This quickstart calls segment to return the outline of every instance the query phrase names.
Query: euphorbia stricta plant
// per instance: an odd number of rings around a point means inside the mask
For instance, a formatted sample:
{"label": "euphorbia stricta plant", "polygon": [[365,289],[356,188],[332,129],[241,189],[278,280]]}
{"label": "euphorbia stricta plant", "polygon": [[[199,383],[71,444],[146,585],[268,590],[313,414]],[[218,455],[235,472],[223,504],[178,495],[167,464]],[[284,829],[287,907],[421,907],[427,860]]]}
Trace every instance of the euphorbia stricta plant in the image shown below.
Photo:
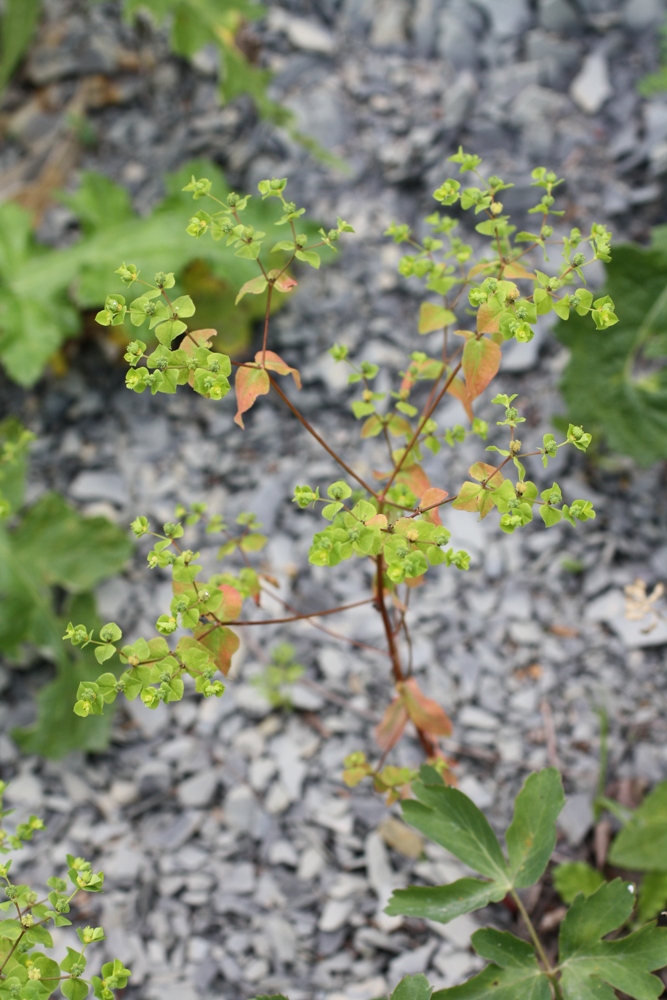
{"label": "euphorbia stricta plant", "polygon": [[[116,273],[134,296],[111,295],[97,318],[102,325],[148,325],[158,343],[151,348],[138,339],[127,346],[127,385],[133,392],[174,393],[183,385],[216,402],[231,390],[229,378],[235,367],[236,422],[242,430],[245,416],[263,395],[272,394],[341,469],[339,480],[322,486],[298,485],[293,496],[298,508],[315,508],[325,521],[313,538],[308,559],[316,566],[332,568],[349,559],[363,559],[372,566],[372,582],[367,599],[303,614],[283,601],[285,615],[259,620],[242,616],[245,601],[262,607],[266,595],[275,598],[270,581],[252,562],[267,540],[252,514],[242,514],[231,528],[216,514],[208,517],[207,531],[223,534],[220,558],[231,559],[233,568],[203,580],[197,552],[182,546],[185,530],[207,515],[204,503],[176,509],[175,519],[154,532],[143,515],[131,524],[136,536],[156,539],[147,557],[150,567],[172,567],[173,597],[170,607],[155,623],[159,636],[122,646],[120,627],[110,622],[95,636],[82,624],[69,626],[66,637],[76,644],[94,643],[100,665],[118,656],[123,673],[108,672],[80,686],[75,711],[80,715],[98,714],[120,694],[141,700],[150,708],[182,698],[187,674],[204,697],[220,696],[238,643],[238,628],[319,618],[368,603],[381,618],[395,693],[375,734],[382,756],[373,767],[361,753],[349,757],[344,779],[352,785],[368,774],[391,797],[414,776],[411,771],[385,766],[385,757],[411,721],[426,757],[444,766],[438,740],[452,729],[445,710],[423,694],[410,668],[409,600],[430,569],[444,564],[443,571],[466,571],[470,555],[449,546],[450,532],[441,523],[440,508],[447,504],[481,519],[496,511],[503,532],[511,533],[529,523],[537,511],[547,528],[564,519],[573,525],[596,516],[589,500],[564,498],[557,482],[541,492],[526,474],[526,458],[548,463],[566,443],[584,452],[592,439],[581,427],[571,425],[562,441],[547,433],[539,443],[520,440],[519,429],[524,420],[513,395],[496,394],[502,447],[488,445],[486,460],[475,461],[465,482],[453,482],[445,460],[432,483],[423,468],[424,450],[445,455],[469,434],[477,435],[483,453],[489,424],[475,416],[474,404],[497,376],[505,342],[530,342],[540,315],[589,314],[599,330],[616,323],[613,302],[578,286],[586,266],[596,259],[609,260],[610,232],[596,223],[586,237],[576,227],[565,236],[554,235],[554,191],[562,181],[542,167],[533,171],[535,231],[516,231],[502,205],[502,192],[512,185],[482,173],[480,158],[460,151],[450,159],[479,186],[467,186],[448,178],[433,194],[441,207],[459,206],[479,219],[474,229],[489,241],[483,257],[457,235],[458,220],[437,210],[425,219],[429,234],[420,238],[406,225],[392,224],[386,233],[410,252],[400,260],[400,274],[422,281],[428,294],[419,311],[417,335],[442,332],[441,347],[435,355],[406,347],[406,361],[389,394],[373,389],[379,366],[350,356],[346,346],[332,345],[332,358],[350,367],[348,382],[360,389],[351,406],[363,439],[380,438],[386,445],[386,460],[370,477],[358,473],[354,454],[341,455],[284,387],[288,375],[300,389],[300,373],[273,350],[270,326],[271,298],[291,292],[297,283],[289,272],[295,263],[319,268],[321,249],[334,250],[341,236],[354,231],[343,219],[313,242],[298,231],[304,210],[285,198],[286,179],[260,181],[259,194],[277,200],[281,212],[275,223],[286,235],[275,243],[243,222],[249,195],[217,200],[208,180],[192,178],[186,189],[211,209],[193,215],[186,229],[195,239],[210,237],[258,270],[238,291],[237,302],[247,295],[264,295],[266,307],[261,348],[250,361],[234,362],[210,346],[216,331],[194,327],[195,304],[187,294],[173,297],[175,275],[161,272],[146,282],[135,265],[122,265]],[[448,394],[460,400],[471,427],[439,425],[439,409]],[[563,261],[553,274],[530,268],[535,250],[559,243]],[[172,649],[165,638],[180,628],[190,631]]]}

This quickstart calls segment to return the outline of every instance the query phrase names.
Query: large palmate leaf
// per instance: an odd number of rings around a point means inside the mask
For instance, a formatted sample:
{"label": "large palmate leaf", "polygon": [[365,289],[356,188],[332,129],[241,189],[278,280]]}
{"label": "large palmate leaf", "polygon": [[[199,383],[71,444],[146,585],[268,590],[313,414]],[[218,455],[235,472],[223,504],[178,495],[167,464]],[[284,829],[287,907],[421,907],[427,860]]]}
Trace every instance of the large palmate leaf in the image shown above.
{"label": "large palmate leaf", "polygon": [[[109,293],[123,294],[126,290],[114,272],[127,255],[150,281],[155,272],[169,268],[182,280],[173,293],[191,292],[197,296],[201,325],[214,327],[226,346],[237,350],[249,341],[252,322],[264,315],[264,301],[261,297],[247,296],[235,307],[233,302],[240,287],[257,274],[255,262],[232,256],[224,259],[214,241],[194,239],[184,231],[192,212],[191,196],[181,190],[193,174],[211,179],[217,196],[224,199],[230,190],[218,168],[209,161],[193,161],[165,180],[167,195],[150,216],[140,218],[132,211],[126,191],[100,174],[85,172],[78,192],[62,197],[82,223],[83,237],[71,247],[55,252],[35,243],[28,213],[12,202],[0,206],[0,362],[12,380],[28,387],[40,377],[47,363],[67,338],[77,336],[81,329],[80,309],[100,309]],[[274,205],[252,198],[243,219],[257,229],[268,229],[278,216]],[[318,229],[313,222],[300,220],[300,230],[313,237]],[[281,251],[271,255],[271,263],[281,268],[289,258]],[[273,294],[272,308],[279,308],[283,296]]]}
{"label": "large palmate leaf", "polygon": [[498,1000],[549,1000],[552,996],[549,981],[537,962],[532,946],[509,933],[487,928],[473,933],[472,942],[476,952],[491,963],[481,973],[462,985],[434,992],[432,1000],[484,1000],[489,997]]}
{"label": "large palmate leaf", "polygon": [[663,993],[663,983],[650,972],[667,966],[667,930],[650,924],[627,936],[608,941],[602,938],[621,927],[629,918],[634,906],[634,886],[619,879],[603,885],[590,897],[578,896],[561,925],[559,939],[561,986],[564,1000],[614,1000],[616,988],[636,1000],[655,1000]]}
{"label": "large palmate leaf", "polygon": [[514,888],[524,888],[534,884],[544,873],[556,843],[556,820],[565,803],[561,779],[558,771],[552,767],[529,776],[516,800],[513,820],[506,833],[506,839],[512,880]]}
{"label": "large palmate leaf", "polygon": [[663,782],[655,788],[638,809],[634,811],[629,821],[614,840],[609,855],[611,863],[631,870],[646,871],[667,872],[667,782]]}
{"label": "large palmate leaf", "polygon": [[648,464],[667,455],[667,226],[654,229],[652,247],[649,251],[629,244],[615,248],[611,262],[606,265],[607,278],[605,291],[613,297],[619,322],[606,330],[593,330],[588,316],[582,317],[572,312],[567,322],[560,322],[555,329],[556,337],[570,349],[571,357],[561,384],[571,420],[603,435],[613,450],[633,456],[640,464]]}
{"label": "large palmate leaf", "polygon": [[[30,728],[13,734],[24,752],[59,758],[72,749],[102,750],[109,742],[111,717],[77,718],[71,710],[79,683],[99,673],[92,648],[65,648],[62,637],[69,619],[91,622],[98,628],[91,589],[103,579],[120,571],[130,555],[131,546],[124,532],[104,518],[83,518],[57,494],[47,494],[20,514],[13,525],[0,522],[0,650],[10,663],[35,650],[55,663],[56,679],[41,689],[37,697],[37,722]],[[12,479],[12,509],[20,507],[24,467],[23,459],[2,468],[2,487],[9,498],[6,481]],[[59,588],[62,607],[57,608],[54,587]],[[6,423],[3,427],[9,433],[13,428]]]}

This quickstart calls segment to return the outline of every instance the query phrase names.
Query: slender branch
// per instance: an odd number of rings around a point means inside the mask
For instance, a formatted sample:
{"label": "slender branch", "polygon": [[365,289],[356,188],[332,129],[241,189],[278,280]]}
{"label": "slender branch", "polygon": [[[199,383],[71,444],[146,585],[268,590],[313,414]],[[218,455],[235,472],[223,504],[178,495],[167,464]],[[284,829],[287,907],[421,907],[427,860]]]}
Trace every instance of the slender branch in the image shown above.
{"label": "slender branch", "polygon": [[265,364],[265,358],[267,347],[271,305],[272,295],[274,287],[274,283],[269,280],[267,291],[266,306],[264,322],[261,364],[263,368]]}
{"label": "slender branch", "polygon": [[293,404],[282,390],[274,378],[269,373],[269,379],[272,386],[285,404],[308,432],[341,467],[350,475],[368,492],[373,496],[379,499],[379,494],[360,477],[324,440],[315,430],[308,421]]}
{"label": "slender branch", "polygon": [[309,619],[317,617],[323,617],[371,603],[375,603],[373,598],[368,598],[359,601],[339,606],[329,609],[307,613],[296,613],[288,617],[252,621],[248,620],[218,620],[216,625],[240,627],[243,626],[266,625],[280,624]]}
{"label": "slender branch", "polygon": [[539,957],[543,964],[546,973],[552,980],[555,975],[555,971],[551,965],[544,950],[543,946],[521,898],[515,890],[511,889],[510,894],[514,901],[526,927]]}
{"label": "slender branch", "polygon": [[450,374],[434,400],[430,404],[426,406],[415,431],[404,451],[400,459],[396,464],[386,485],[384,486],[383,495],[388,491],[402,467],[407,457],[411,452],[420,435],[425,424],[437,407],[460,370],[462,366],[461,360]]}

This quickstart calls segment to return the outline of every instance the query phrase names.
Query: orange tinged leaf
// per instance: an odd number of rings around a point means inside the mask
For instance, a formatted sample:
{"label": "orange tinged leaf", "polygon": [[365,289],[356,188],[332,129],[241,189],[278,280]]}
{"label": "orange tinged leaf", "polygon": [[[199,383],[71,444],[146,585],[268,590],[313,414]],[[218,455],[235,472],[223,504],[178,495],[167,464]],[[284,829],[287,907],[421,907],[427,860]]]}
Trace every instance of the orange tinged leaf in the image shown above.
{"label": "orange tinged leaf", "polygon": [[464,482],[456,498],[452,504],[454,509],[474,512],[479,510],[480,496],[482,488],[477,484],[468,481]]}
{"label": "orange tinged leaf", "polygon": [[[419,501],[419,505],[421,509],[443,502],[449,495],[447,491],[436,487],[431,487],[424,493]],[[440,525],[441,521],[439,511],[437,507],[433,507],[423,515],[424,519],[434,524]]]}
{"label": "orange tinged leaf", "polygon": [[477,317],[477,333],[494,333],[499,331],[499,315],[502,310],[502,308],[496,300],[492,300],[481,305],[478,310]]}
{"label": "orange tinged leaf", "polygon": [[300,374],[297,369],[289,366],[279,355],[272,351],[267,350],[266,352],[259,351],[255,356],[255,360],[257,364],[267,369],[283,376],[291,374],[298,389],[301,388]]}
{"label": "orange tinged leaf", "polygon": [[381,529],[387,529],[388,523],[386,515],[378,513],[373,517],[364,522],[366,526],[373,527],[378,527]]}
{"label": "orange tinged leaf", "polygon": [[232,586],[227,584],[222,584],[217,588],[223,593],[223,599],[222,603],[216,611],[217,617],[224,620],[234,621],[238,619],[242,608],[243,599],[238,590]]}
{"label": "orange tinged leaf", "polygon": [[374,733],[376,741],[383,752],[389,751],[400,740],[408,720],[408,711],[401,697],[397,695],[387,708],[380,723],[376,726]]}
{"label": "orange tinged leaf", "polygon": [[209,650],[218,669],[223,675],[227,675],[231,666],[232,655],[238,650],[240,643],[239,637],[228,628],[224,627],[211,628],[211,626],[205,626],[193,634],[199,643]]}
{"label": "orange tinged leaf", "polygon": [[503,274],[503,278],[535,279],[535,273],[528,271],[520,262],[516,261],[508,264],[504,269]]}
{"label": "orange tinged leaf", "polygon": [[441,305],[429,302],[425,302],[420,306],[418,330],[419,334],[424,334],[442,329],[457,320],[455,314]]}
{"label": "orange tinged leaf", "polygon": [[277,269],[273,269],[268,272],[268,277],[273,280],[274,288],[282,293],[287,293],[297,286],[297,281],[286,273],[282,273]]}
{"label": "orange tinged leaf", "polygon": [[258,396],[269,393],[270,383],[267,371],[254,366],[245,365],[238,368],[235,380],[235,386],[237,398],[237,412],[234,418],[236,424],[243,428],[244,424],[242,414],[249,410],[254,404]]}
{"label": "orange tinged leaf", "polygon": [[430,482],[427,475],[421,466],[415,464],[406,468],[402,468],[396,477],[396,482],[405,485],[416,496],[421,496],[430,486]]}
{"label": "orange tinged leaf", "polygon": [[460,378],[456,377],[448,384],[447,392],[459,400],[463,405],[470,420],[474,420],[474,414],[469,400],[467,396],[466,387],[465,383]]}
{"label": "orange tinged leaf", "polygon": [[399,686],[403,702],[410,718],[419,729],[432,736],[449,736],[452,731],[452,723],[442,708],[432,699],[426,697],[419,687],[416,680],[413,676]]}
{"label": "orange tinged leaf", "polygon": [[483,392],[498,372],[502,355],[500,347],[493,341],[487,338],[468,340],[463,351],[462,365],[466,381],[466,397],[470,403]]}
{"label": "orange tinged leaf", "polygon": [[488,481],[488,485],[494,488],[498,488],[505,479],[498,468],[489,464],[480,461],[473,464],[469,469],[469,474],[479,482]]}

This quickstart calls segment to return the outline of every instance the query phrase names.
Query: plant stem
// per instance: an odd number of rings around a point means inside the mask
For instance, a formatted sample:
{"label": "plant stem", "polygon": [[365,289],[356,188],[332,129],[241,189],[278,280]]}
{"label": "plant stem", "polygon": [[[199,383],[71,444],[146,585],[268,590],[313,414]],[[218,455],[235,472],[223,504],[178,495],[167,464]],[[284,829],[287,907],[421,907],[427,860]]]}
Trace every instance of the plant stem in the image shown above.
{"label": "plant stem", "polygon": [[[397,647],[395,633],[388,612],[384,596],[383,578],[384,574],[384,560],[383,555],[379,554],[376,559],[377,573],[376,584],[377,606],[383,621],[395,684],[403,683],[405,679],[401,663],[400,654]],[[433,757],[437,749],[432,741],[415,723],[418,739],[427,757]]]}
{"label": "plant stem", "polygon": [[412,437],[408,443],[400,459],[396,464],[392,473],[388,481],[383,490],[383,497],[391,486],[419,437],[425,424],[437,407],[460,370],[463,362],[459,362],[450,374],[439,392],[433,401],[426,406],[418,425]]}
{"label": "plant stem", "polygon": [[308,421],[293,404],[282,390],[274,378],[269,373],[269,379],[272,386],[285,404],[308,432],[341,467],[351,476],[368,492],[373,496],[379,499],[378,493],[361,478],[324,440],[315,430]]}
{"label": "plant stem", "polygon": [[544,967],[545,973],[549,978],[555,990],[557,997],[561,997],[561,993],[559,985],[556,979],[556,970],[551,966],[536,930],[520,897],[515,889],[511,889],[510,894],[516,904],[523,921],[528,931],[536,951]]}
{"label": "plant stem", "polygon": [[272,281],[269,281],[267,292],[266,306],[264,324],[261,364],[263,368],[265,364],[265,358],[267,346],[269,327],[271,303],[274,285]]}
{"label": "plant stem", "polygon": [[245,620],[221,620],[217,623],[222,626],[249,626],[260,625],[279,624],[318,617],[322,617],[355,608],[366,604],[373,603],[374,598],[367,598],[348,604],[339,606],[329,609],[307,613],[296,613],[288,617],[253,621]]}

